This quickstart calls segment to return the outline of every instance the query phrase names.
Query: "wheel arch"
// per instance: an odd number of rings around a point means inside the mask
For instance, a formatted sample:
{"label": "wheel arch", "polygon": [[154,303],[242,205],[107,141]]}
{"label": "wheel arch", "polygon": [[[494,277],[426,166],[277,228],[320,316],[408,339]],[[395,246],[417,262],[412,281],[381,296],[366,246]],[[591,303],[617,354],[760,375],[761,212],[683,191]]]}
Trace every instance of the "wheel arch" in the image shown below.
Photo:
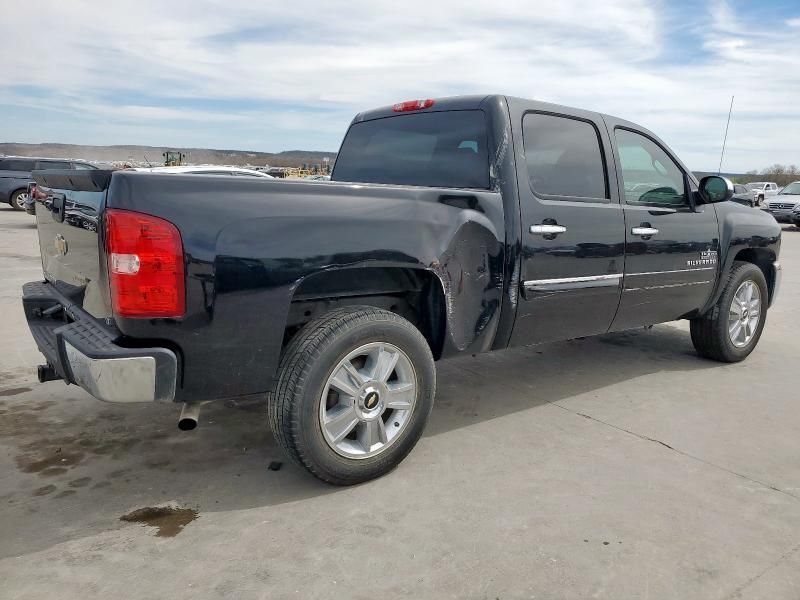
{"label": "wheel arch", "polygon": [[400,266],[361,266],[320,271],[305,277],[293,291],[283,341],[284,347],[305,324],[337,308],[356,305],[371,306],[384,309],[402,316],[416,326],[424,336],[436,361],[442,356],[446,331],[447,315],[443,281],[430,269]]}
{"label": "wheel arch", "polygon": [[756,265],[763,273],[767,284],[769,296],[769,304],[771,304],[775,290],[776,279],[773,264],[776,260],[775,252],[768,248],[746,248],[738,251],[733,260],[733,265],[737,262],[747,262]]}

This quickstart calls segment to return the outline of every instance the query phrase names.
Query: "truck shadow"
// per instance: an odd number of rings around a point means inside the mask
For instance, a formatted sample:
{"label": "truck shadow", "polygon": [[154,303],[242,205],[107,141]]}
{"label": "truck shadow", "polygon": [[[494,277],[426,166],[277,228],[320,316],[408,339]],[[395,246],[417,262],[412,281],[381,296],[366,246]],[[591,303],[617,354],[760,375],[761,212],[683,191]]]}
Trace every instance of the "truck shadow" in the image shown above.
{"label": "truck shadow", "polygon": [[[45,386],[17,380],[12,388],[0,389],[0,444],[9,448],[13,460],[0,501],[0,516],[10,529],[0,545],[0,558],[41,550],[61,542],[124,526],[117,519],[132,510],[173,503],[204,513],[266,507],[344,491],[321,483],[285,459],[268,428],[263,399],[241,399],[209,404],[203,411],[199,429],[186,434],[177,430],[178,405],[110,405],[97,402],[79,389],[56,382]],[[692,371],[723,366],[696,357],[687,333],[672,326],[658,326],[649,331],[639,330],[553,344],[459,358],[439,363],[437,400],[425,436],[429,437],[601,389],[629,379],[664,371]],[[269,463],[283,463],[277,471],[268,469]]]}

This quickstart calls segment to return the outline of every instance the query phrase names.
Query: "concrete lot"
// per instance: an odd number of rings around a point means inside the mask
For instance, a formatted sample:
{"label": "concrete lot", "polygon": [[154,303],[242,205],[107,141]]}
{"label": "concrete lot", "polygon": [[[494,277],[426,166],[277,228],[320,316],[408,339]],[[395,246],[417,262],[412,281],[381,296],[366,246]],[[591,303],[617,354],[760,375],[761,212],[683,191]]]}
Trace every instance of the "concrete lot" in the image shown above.
{"label": "concrete lot", "polygon": [[[685,324],[677,323],[596,338],[440,362],[437,402],[426,435],[398,470],[375,482],[345,489],[323,485],[287,461],[275,472],[266,467],[283,458],[268,429],[262,402],[228,401],[205,409],[199,430],[184,434],[176,429],[178,406],[102,404],[72,385],[34,382],[39,356],[25,325],[19,300],[21,284],[41,277],[33,217],[1,207],[0,218],[0,598],[357,598],[607,598],[611,599],[800,598],[800,330],[796,315],[800,290],[800,230],[784,227],[784,286],[757,351],[742,365],[722,365],[696,357]],[[184,509],[157,527],[119,520],[135,509],[170,505]]]}

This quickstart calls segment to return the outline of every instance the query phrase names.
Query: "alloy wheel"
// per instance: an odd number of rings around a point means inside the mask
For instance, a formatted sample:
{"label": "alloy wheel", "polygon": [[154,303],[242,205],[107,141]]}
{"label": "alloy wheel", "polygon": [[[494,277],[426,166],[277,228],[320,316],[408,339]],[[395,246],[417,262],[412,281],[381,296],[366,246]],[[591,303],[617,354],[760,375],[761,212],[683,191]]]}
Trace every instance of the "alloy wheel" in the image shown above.
{"label": "alloy wheel", "polygon": [[734,346],[741,348],[748,345],[755,335],[761,316],[761,294],[758,286],[751,280],[745,280],[738,288],[733,297],[729,311],[728,326],[729,337]]}
{"label": "alloy wheel", "polygon": [[319,421],[325,440],[334,451],[347,458],[360,459],[372,457],[384,451],[397,440],[407,424],[414,409],[417,397],[416,373],[411,362],[405,353],[394,345],[383,342],[374,342],[362,346],[349,353],[333,368],[323,388],[319,412]]}

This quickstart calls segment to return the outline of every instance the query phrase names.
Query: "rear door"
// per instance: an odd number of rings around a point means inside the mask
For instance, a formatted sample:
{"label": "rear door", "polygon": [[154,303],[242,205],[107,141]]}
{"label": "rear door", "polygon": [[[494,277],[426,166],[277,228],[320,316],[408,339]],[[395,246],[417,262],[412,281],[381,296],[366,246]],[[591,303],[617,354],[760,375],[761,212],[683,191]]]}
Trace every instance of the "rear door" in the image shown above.
{"label": "rear door", "polygon": [[521,277],[522,290],[511,340],[511,345],[522,345],[603,333],[609,329],[619,304],[624,266],[624,217],[620,207],[609,140],[602,119],[593,113],[538,103],[509,100],[512,122],[521,126],[522,135],[514,138],[519,187],[520,209],[522,226]]}
{"label": "rear door", "polygon": [[713,292],[718,272],[719,232],[714,204],[693,206],[690,196],[697,187],[686,170],[659,140],[644,130],[637,130],[629,124],[621,124],[610,121],[609,126],[614,142],[614,157],[617,165],[619,191],[623,201],[626,225],[625,272],[622,299],[612,329],[617,330],[673,320],[688,316],[705,304]]}

